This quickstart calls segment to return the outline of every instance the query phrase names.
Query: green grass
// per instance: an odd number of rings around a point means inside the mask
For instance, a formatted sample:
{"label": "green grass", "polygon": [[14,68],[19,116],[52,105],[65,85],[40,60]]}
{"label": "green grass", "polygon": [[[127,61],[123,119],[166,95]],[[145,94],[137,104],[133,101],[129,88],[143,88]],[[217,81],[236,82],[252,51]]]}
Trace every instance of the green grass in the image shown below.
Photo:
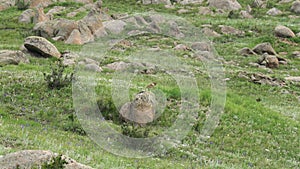
{"label": "green grass", "polygon": [[[283,80],[287,75],[300,76],[298,72],[300,61],[289,57],[292,52],[299,49],[299,37],[288,40],[298,44],[294,45],[285,44],[281,39],[274,36],[274,28],[280,24],[288,26],[296,33],[300,32],[299,24],[297,19],[290,19],[285,16],[292,14],[289,9],[291,4],[280,5],[273,1],[268,1],[267,9],[255,9],[255,19],[228,19],[227,15],[207,16],[201,16],[196,13],[198,5],[192,5],[186,6],[176,5],[174,9],[166,9],[161,5],[153,5],[145,6],[137,3],[133,0],[119,0],[104,1],[103,6],[109,8],[109,14],[120,13],[127,13],[131,14],[147,12],[151,10],[181,16],[196,26],[210,23],[215,31],[220,32],[218,25],[228,25],[247,32],[244,36],[239,37],[230,35],[208,39],[213,41],[217,53],[224,58],[224,61],[233,63],[223,63],[225,68],[225,76],[230,79],[227,83],[227,98],[224,111],[219,124],[210,138],[203,141],[199,140],[212,97],[209,78],[207,71],[201,62],[191,57],[186,58],[182,57],[187,52],[174,52],[180,60],[191,66],[199,87],[200,108],[197,112],[199,117],[189,133],[177,146],[158,156],[146,159],[133,159],[116,156],[105,151],[88,137],[80,125],[78,120],[74,114],[71,85],[58,90],[49,90],[42,74],[51,72],[50,65],[54,63],[55,59],[36,58],[30,57],[30,64],[0,67],[0,104],[0,155],[26,149],[38,149],[49,150],[69,156],[77,161],[96,168],[231,168],[299,168],[300,162],[299,146],[300,111],[299,100],[300,91],[299,83],[287,83],[284,87],[264,85],[259,85],[238,77],[239,72],[260,73]],[[114,76],[114,71],[105,69],[102,73],[97,74],[97,103],[103,114],[113,128],[124,134],[137,137],[155,136],[172,125],[173,121],[180,110],[181,94],[175,80],[169,75],[160,71],[154,74],[139,74],[133,78],[129,93],[131,99],[138,92],[144,89],[150,83],[157,82],[156,89],[161,91],[168,100],[164,113],[154,122],[144,127],[138,127],[120,120],[111,97],[111,86],[109,82]],[[0,49],[9,49],[18,50],[27,36],[32,35],[33,24],[17,24],[18,16],[23,12],[13,8],[0,12]],[[277,52],[289,52],[284,58],[290,59],[288,65],[282,65],[277,69],[270,71],[249,66],[248,62],[256,62],[259,56],[244,57],[237,54],[238,50],[244,47],[252,48],[261,42],[270,42]],[[117,61],[126,61],[126,57],[144,46],[155,46],[159,44],[160,48],[168,50],[173,46],[174,39],[147,35],[128,39],[135,42],[133,47],[121,52],[117,50],[108,51],[107,57],[99,59],[101,66]],[[83,47],[76,45],[67,45],[62,42],[55,42],[51,40],[61,52],[68,50],[79,52]],[[81,4],[70,2],[52,4],[68,7],[67,11],[54,17],[64,17],[73,9],[81,7]],[[285,12],[283,16],[265,16],[266,11],[274,6]],[[180,15],[175,12],[182,8],[190,8],[191,12]],[[252,0],[240,1],[244,9]],[[79,19],[87,13],[82,12],[74,19]],[[70,73],[74,70],[70,66],[65,73]]]}

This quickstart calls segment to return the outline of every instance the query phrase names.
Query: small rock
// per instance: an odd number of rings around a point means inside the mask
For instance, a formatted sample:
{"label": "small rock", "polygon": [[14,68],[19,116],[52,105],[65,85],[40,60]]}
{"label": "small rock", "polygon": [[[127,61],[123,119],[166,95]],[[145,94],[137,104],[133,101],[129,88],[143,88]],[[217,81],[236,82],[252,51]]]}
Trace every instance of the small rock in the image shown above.
{"label": "small rock", "polygon": [[221,27],[221,32],[224,34],[234,35],[238,35],[241,36],[245,34],[245,32],[237,29],[233,27],[229,26],[219,25],[220,29]]}
{"label": "small rock", "polygon": [[275,8],[273,8],[266,12],[268,13],[265,14],[273,16],[282,15],[283,14],[282,11],[281,11],[278,9],[274,7]]}
{"label": "small rock", "polygon": [[62,12],[66,9],[66,7],[60,6],[54,6],[53,8],[48,11],[46,15],[53,15],[58,14]]}
{"label": "small rock", "polygon": [[266,61],[266,66],[269,68],[278,68],[279,66],[279,62],[277,57],[273,55],[266,55],[265,59]]}
{"label": "small rock", "polygon": [[214,13],[215,12],[211,11],[209,7],[205,7],[201,6],[200,5],[198,14],[203,15],[213,15]]}
{"label": "small rock", "polygon": [[184,14],[190,12],[190,10],[186,9],[181,9],[176,12],[179,14]]}
{"label": "small rock", "polygon": [[237,2],[239,1],[235,0],[208,0],[208,3],[210,7],[214,7],[218,9],[226,10],[230,11],[234,10],[238,10],[243,7]]}
{"label": "small rock", "polygon": [[54,45],[46,39],[42,37],[34,36],[30,36],[25,39],[24,45],[28,51],[40,54],[41,56],[48,57],[55,57],[60,58],[61,54],[60,53]]}
{"label": "small rock", "polygon": [[300,58],[300,51],[294,51],[291,56],[293,58]]}
{"label": "small rock", "polygon": [[211,44],[208,42],[196,42],[192,44],[191,47],[193,50],[200,51],[211,51],[212,49]]}
{"label": "small rock", "polygon": [[251,6],[254,8],[260,8],[265,6],[265,2],[262,0],[254,0]]}
{"label": "small rock", "polygon": [[253,51],[249,48],[245,47],[246,48],[242,48],[238,53],[243,56],[255,55],[255,52]]}
{"label": "small rock", "polygon": [[286,77],[285,80],[290,81],[296,82],[300,82],[300,77],[298,76],[289,76],[291,77]]}
{"label": "small rock", "polygon": [[297,0],[293,2],[291,9],[291,11],[297,14],[300,14],[300,1],[298,0]]}
{"label": "small rock", "polygon": [[33,19],[33,23],[36,23],[34,24],[38,23],[50,20],[50,18],[46,16],[44,12],[44,8],[40,7],[38,7],[36,11],[35,15]]}
{"label": "small rock", "polygon": [[81,39],[81,35],[78,29],[74,29],[67,40],[64,42],[67,44],[75,44],[79,45],[83,44],[83,43]]}
{"label": "small rock", "polygon": [[179,44],[175,46],[174,49],[176,50],[180,50],[185,51],[189,50],[189,47],[183,44]]}
{"label": "small rock", "polygon": [[63,61],[63,65],[68,66],[77,64],[76,63],[76,62],[79,57],[77,54],[69,52],[64,52],[62,55]]}
{"label": "small rock", "polygon": [[207,27],[204,27],[201,31],[203,34],[209,37],[219,37],[222,36],[213,30]]}
{"label": "small rock", "polygon": [[171,5],[171,4],[170,0],[142,0],[142,2],[144,5],[155,4],[162,4]]}
{"label": "small rock", "polygon": [[275,35],[279,37],[288,38],[295,37],[295,35],[293,31],[287,27],[286,26],[278,25],[277,27],[276,25],[275,31]]}
{"label": "small rock", "polygon": [[276,52],[275,51],[269,42],[265,42],[267,43],[262,43],[255,46],[253,50],[255,53],[260,54],[264,54],[265,52],[271,55],[276,55]]}
{"label": "small rock", "polygon": [[4,50],[0,50],[0,66],[11,65],[9,64],[18,65],[20,63],[29,63],[29,59],[26,56],[22,51],[18,51]]}
{"label": "small rock", "polygon": [[241,18],[243,18],[250,19],[254,17],[247,11],[243,10],[240,12]]}
{"label": "small rock", "polygon": [[33,19],[35,15],[35,11],[32,9],[28,9],[26,10],[20,15],[18,20],[20,24],[21,23],[32,23],[33,21]]}
{"label": "small rock", "polygon": [[295,35],[298,37],[300,37],[300,32]]}

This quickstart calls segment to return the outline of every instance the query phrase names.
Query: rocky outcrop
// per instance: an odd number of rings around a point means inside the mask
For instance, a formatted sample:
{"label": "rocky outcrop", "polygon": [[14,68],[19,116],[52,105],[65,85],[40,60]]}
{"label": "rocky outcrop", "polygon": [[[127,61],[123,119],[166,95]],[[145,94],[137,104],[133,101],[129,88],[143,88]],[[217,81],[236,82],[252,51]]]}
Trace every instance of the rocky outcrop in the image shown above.
{"label": "rocky outcrop", "polygon": [[27,50],[31,52],[36,53],[44,57],[55,57],[60,58],[61,54],[60,53],[54,45],[46,39],[42,37],[34,36],[30,36],[25,39],[24,45]]}
{"label": "rocky outcrop", "polygon": [[18,65],[20,63],[29,63],[29,60],[24,53],[20,51],[4,50],[0,50],[0,66],[11,65],[9,64]]}
{"label": "rocky outcrop", "polygon": [[21,23],[32,23],[33,21],[33,19],[35,15],[35,11],[32,9],[28,9],[26,10],[20,15],[18,20],[20,24]]}
{"label": "rocky outcrop", "polygon": [[2,157],[0,157],[0,165],[2,169],[17,169],[15,168],[27,169],[35,167],[39,168],[43,165],[47,163],[49,163],[55,158],[59,157],[66,162],[66,164],[64,164],[64,168],[67,169],[92,169],[91,167],[81,164],[72,159],[68,157],[63,155],[59,156],[59,154],[51,152],[52,151],[34,150],[25,150],[17,152],[9,154],[8,154]]}

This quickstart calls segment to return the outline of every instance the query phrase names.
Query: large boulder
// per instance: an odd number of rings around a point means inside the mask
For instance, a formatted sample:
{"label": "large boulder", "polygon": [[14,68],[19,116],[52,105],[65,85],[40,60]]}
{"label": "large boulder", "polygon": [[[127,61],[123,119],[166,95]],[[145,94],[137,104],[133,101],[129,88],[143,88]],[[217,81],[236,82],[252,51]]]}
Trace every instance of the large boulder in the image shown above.
{"label": "large boulder", "polygon": [[300,1],[298,0],[296,1],[294,1],[291,8],[291,11],[297,14],[300,14]]}
{"label": "large boulder", "polygon": [[229,11],[236,10],[240,10],[238,9],[242,8],[240,4],[239,4],[237,0],[208,0],[208,3],[210,7],[214,7],[218,9],[227,10],[231,10]]}
{"label": "large boulder", "polygon": [[1,50],[0,53],[0,66],[10,65],[8,64],[18,65],[20,63],[29,63],[29,60],[23,52],[19,51],[3,50]]}
{"label": "large boulder", "polygon": [[133,122],[137,124],[144,125],[151,122],[155,119],[156,109],[157,101],[156,103],[155,95],[151,92],[147,91],[143,91],[136,95],[134,100],[131,102],[127,103],[123,105],[119,112],[121,117],[127,121],[129,121]]}
{"label": "large boulder", "polygon": [[25,39],[24,45],[27,50],[34,53],[38,53],[40,55],[44,57],[53,57],[60,58],[61,56],[60,52],[57,49],[53,44],[46,39],[42,37],[34,36],[30,36]]}
{"label": "large boulder", "polygon": [[[51,162],[52,158],[56,158],[60,155],[59,154],[51,152],[52,151],[34,150],[25,150],[21,151],[5,155],[6,156],[0,156],[0,165],[2,169],[12,169],[19,168],[26,169],[33,168],[35,167],[40,168],[43,164]],[[66,156],[62,155],[60,158],[66,162],[66,164],[64,164],[64,168],[67,169],[92,169],[91,167],[81,164],[70,158]]]}
{"label": "large boulder", "polygon": [[279,26],[276,26],[275,31],[275,35],[279,37],[288,38],[294,37],[296,36],[293,31],[289,28],[285,26],[281,25],[277,25]]}

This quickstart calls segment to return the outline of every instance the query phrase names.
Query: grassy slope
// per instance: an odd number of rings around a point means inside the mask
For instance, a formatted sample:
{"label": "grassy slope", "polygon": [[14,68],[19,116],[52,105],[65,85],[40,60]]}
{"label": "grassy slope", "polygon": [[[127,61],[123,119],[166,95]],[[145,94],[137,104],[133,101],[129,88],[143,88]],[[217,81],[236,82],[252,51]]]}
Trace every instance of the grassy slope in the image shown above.
{"label": "grassy slope", "polygon": [[[299,152],[300,142],[299,137],[299,103],[296,97],[300,91],[298,84],[290,84],[285,88],[253,84],[237,77],[238,71],[261,72],[278,78],[282,78],[289,74],[294,75],[299,75],[299,71],[290,71],[299,67],[299,60],[291,59],[290,65],[282,66],[272,74],[246,65],[249,61],[256,61],[255,57],[244,58],[236,54],[237,50],[243,47],[254,47],[257,43],[270,42],[277,52],[292,52],[299,46],[286,45],[273,35],[273,29],[279,23],[290,27],[296,32],[300,32],[299,24],[296,19],[288,19],[284,17],[259,17],[259,19],[228,19],[224,16],[208,17],[200,16],[193,12],[187,14],[180,15],[196,25],[207,24],[217,25],[221,24],[233,26],[247,31],[252,29],[253,33],[248,33],[243,37],[226,36],[212,39],[218,52],[227,61],[234,61],[236,64],[226,65],[226,76],[231,79],[227,84],[227,99],[225,113],[222,117],[220,124],[208,142],[201,144],[196,144],[192,141],[193,135],[197,136],[197,131],[192,132],[185,142],[189,143],[191,147],[183,148],[183,153],[176,149],[168,156],[162,158],[140,159],[127,159],[112,155],[102,150],[86,136],[79,135],[80,131],[76,121],[71,121],[73,113],[71,87],[64,88],[59,91],[47,89],[42,73],[50,71],[49,65],[54,60],[48,59],[31,58],[31,64],[26,65],[1,67],[0,85],[2,86],[0,112],[0,155],[24,149],[47,149],[68,155],[78,161],[96,168],[111,168],[115,167],[128,168],[248,168],[298,168],[300,159]],[[25,37],[33,33],[29,32],[33,25],[24,25],[16,24],[17,18],[22,12],[12,8],[0,13],[1,24],[0,29],[0,49],[19,49]],[[125,13],[144,12],[152,9],[161,12],[167,12],[175,14],[177,9],[165,9],[161,6],[144,6],[136,5],[133,0],[119,1],[114,0],[103,3],[109,8],[111,13]],[[60,51],[69,50],[80,51],[80,46],[72,45],[65,45],[59,42],[54,42]],[[201,93],[201,98],[206,102],[210,97],[205,84]],[[186,152],[193,152],[201,158],[196,160],[189,157]],[[281,94],[284,89],[294,94]],[[204,77],[200,75],[196,77],[200,83]],[[288,4],[279,7],[288,11]],[[257,15],[265,13],[266,9],[262,9]],[[262,102],[256,102],[257,98],[261,98]],[[299,38],[294,38],[293,41],[299,42]],[[103,74],[105,79],[111,76]],[[175,93],[167,93],[171,96],[177,94]],[[245,6],[246,1],[241,4]]]}

